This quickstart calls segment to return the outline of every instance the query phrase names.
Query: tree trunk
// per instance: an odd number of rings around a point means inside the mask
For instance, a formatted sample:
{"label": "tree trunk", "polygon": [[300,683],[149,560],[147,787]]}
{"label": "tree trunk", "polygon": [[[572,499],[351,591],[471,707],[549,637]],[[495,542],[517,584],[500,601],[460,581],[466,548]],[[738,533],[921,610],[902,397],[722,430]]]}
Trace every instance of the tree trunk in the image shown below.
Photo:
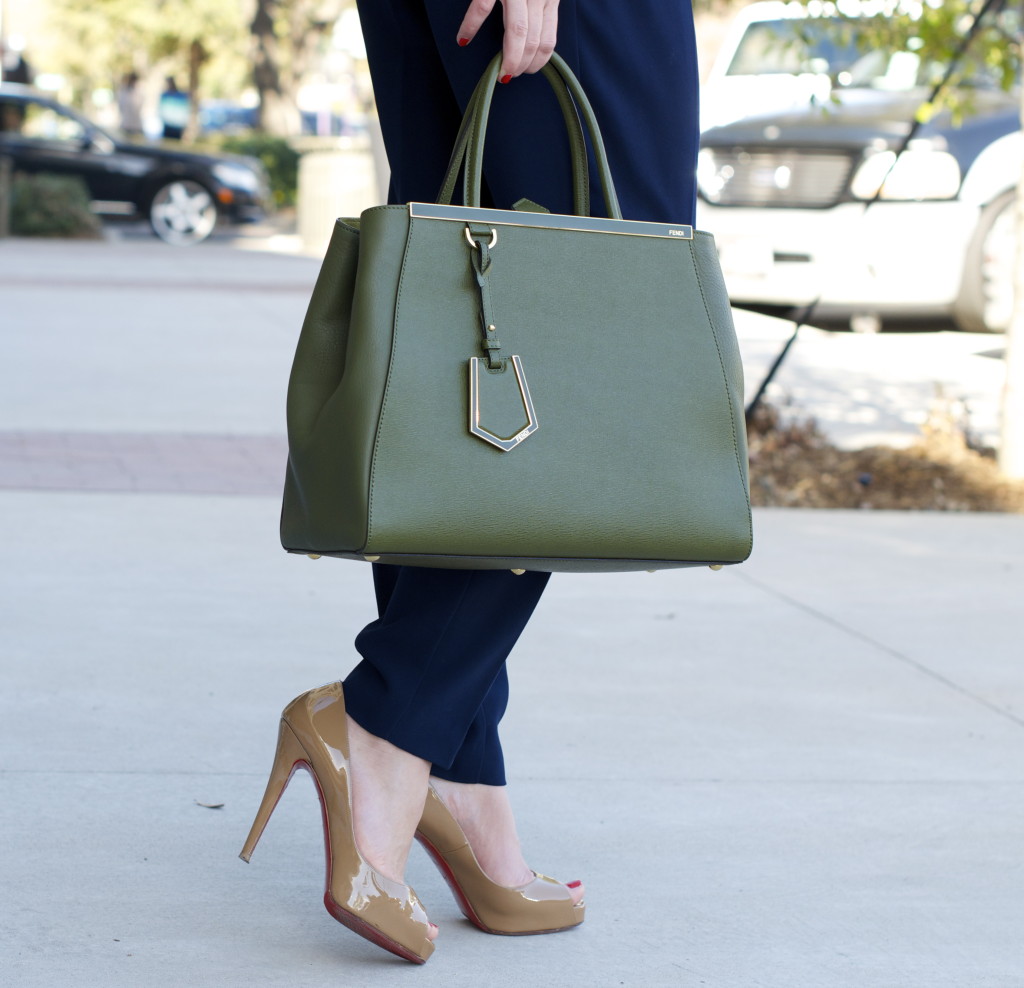
{"label": "tree trunk", "polygon": [[258,93],[257,126],[262,130],[267,127],[268,104],[274,96],[280,96],[280,75],[278,67],[278,43],[274,27],[274,10],[277,0],[257,0],[254,16],[250,28],[252,44],[253,81]]}
{"label": "tree trunk", "polygon": [[[1014,269],[1014,306],[1006,337],[1006,346],[1004,359],[1005,379],[1002,399],[999,462],[1002,473],[1010,478],[1024,479],[1024,168],[1023,166],[1017,189],[1016,216],[1016,257]],[[1022,90],[1021,118],[1024,129],[1024,90]]]}
{"label": "tree trunk", "polygon": [[253,80],[259,95],[257,127],[263,131],[278,136],[291,136],[301,131],[301,123],[294,96],[283,83],[280,65],[281,56],[280,45],[275,29],[274,20],[278,0],[257,0],[256,9],[251,26],[253,69]]}
{"label": "tree trunk", "polygon": [[189,120],[183,136],[188,140],[193,141],[198,137],[199,131],[198,111],[199,107],[200,75],[202,66],[209,56],[200,40],[193,40],[189,46],[188,94],[189,100]]}

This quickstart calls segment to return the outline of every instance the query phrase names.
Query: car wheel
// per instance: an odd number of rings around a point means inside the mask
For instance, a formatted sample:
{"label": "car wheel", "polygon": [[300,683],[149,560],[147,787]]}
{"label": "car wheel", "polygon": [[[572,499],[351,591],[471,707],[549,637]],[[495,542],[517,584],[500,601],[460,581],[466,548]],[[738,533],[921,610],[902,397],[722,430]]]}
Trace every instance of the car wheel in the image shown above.
{"label": "car wheel", "polygon": [[1016,245],[1016,192],[1010,192],[993,201],[982,211],[977,228],[966,253],[964,272],[959,296],[953,306],[953,316],[960,330],[971,332],[1005,332],[1009,325],[1014,303],[1013,281]]}
{"label": "car wheel", "polygon": [[166,183],[157,189],[149,208],[149,222],[155,234],[167,243],[177,246],[189,246],[202,242],[212,233],[217,221],[217,204],[210,192],[200,183],[186,179],[177,179]]}

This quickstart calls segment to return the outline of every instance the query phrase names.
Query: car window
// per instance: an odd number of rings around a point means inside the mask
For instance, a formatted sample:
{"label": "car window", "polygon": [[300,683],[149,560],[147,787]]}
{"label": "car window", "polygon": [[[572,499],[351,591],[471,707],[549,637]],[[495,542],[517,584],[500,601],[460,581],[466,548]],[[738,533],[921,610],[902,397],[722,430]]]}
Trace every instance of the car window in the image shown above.
{"label": "car window", "polygon": [[740,41],[726,75],[791,74],[808,73],[835,74],[844,70],[857,60],[860,54],[853,38],[836,38],[837,32],[842,33],[841,21],[833,18],[803,19],[790,18],[755,22],[748,27]]}
{"label": "car window", "polygon": [[[899,51],[874,49],[857,43],[855,19],[816,17],[812,18],[785,18],[752,22],[745,31],[727,70],[729,76],[758,75],[796,75],[807,73],[829,76],[838,87],[860,87],[899,91],[933,85],[946,75],[946,63],[932,60],[924,61],[913,50]],[[977,59],[964,59],[968,84],[977,88],[991,88],[998,84],[996,73]]]}
{"label": "car window", "polygon": [[49,141],[81,142],[85,135],[85,127],[80,121],[64,114],[47,105],[35,103],[11,103],[0,104],[0,124],[4,131],[18,132],[25,137]]}
{"label": "car window", "polygon": [[24,103],[0,100],[0,133],[21,133],[24,117]]}

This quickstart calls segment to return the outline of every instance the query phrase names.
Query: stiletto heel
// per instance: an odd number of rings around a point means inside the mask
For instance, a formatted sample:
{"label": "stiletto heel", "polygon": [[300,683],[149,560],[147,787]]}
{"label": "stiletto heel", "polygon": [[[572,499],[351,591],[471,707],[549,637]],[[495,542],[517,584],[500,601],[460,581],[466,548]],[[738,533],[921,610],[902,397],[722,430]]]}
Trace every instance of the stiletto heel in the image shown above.
{"label": "stiletto heel", "polygon": [[277,748],[269,779],[264,796],[249,834],[239,857],[248,864],[252,854],[276,806],[288,785],[292,776],[304,759],[304,751],[294,734],[283,719],[280,723]]}
{"label": "stiletto heel", "polygon": [[341,683],[336,683],[301,694],[286,707],[282,715],[277,748],[266,791],[240,855],[247,863],[295,769],[305,768],[314,779],[321,805],[324,829],[326,865],[324,904],[331,916],[367,940],[413,963],[425,963],[435,948],[428,936],[429,924],[424,909],[412,889],[379,873],[363,859],[355,843],[351,802],[348,734]]}
{"label": "stiletto heel", "polygon": [[416,836],[440,870],[467,919],[486,932],[507,935],[552,933],[571,928],[584,922],[585,904],[574,905],[569,887],[537,872],[532,881],[518,888],[509,888],[493,882],[481,868],[463,831],[441,798],[431,785]]}

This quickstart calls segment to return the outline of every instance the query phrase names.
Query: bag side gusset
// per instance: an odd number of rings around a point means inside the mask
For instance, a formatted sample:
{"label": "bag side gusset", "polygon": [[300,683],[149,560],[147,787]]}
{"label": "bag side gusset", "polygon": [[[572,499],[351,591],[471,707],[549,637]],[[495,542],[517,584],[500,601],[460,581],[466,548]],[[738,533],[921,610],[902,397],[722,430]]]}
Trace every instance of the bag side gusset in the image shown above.
{"label": "bag side gusset", "polygon": [[[289,387],[289,462],[282,513],[281,534],[283,547],[292,551],[359,553],[365,547],[368,497],[374,438],[389,367],[395,304],[408,225],[407,211],[401,206],[382,206],[364,211],[358,225],[340,222],[334,231],[300,336]],[[313,390],[306,385],[311,375],[322,386]]]}

